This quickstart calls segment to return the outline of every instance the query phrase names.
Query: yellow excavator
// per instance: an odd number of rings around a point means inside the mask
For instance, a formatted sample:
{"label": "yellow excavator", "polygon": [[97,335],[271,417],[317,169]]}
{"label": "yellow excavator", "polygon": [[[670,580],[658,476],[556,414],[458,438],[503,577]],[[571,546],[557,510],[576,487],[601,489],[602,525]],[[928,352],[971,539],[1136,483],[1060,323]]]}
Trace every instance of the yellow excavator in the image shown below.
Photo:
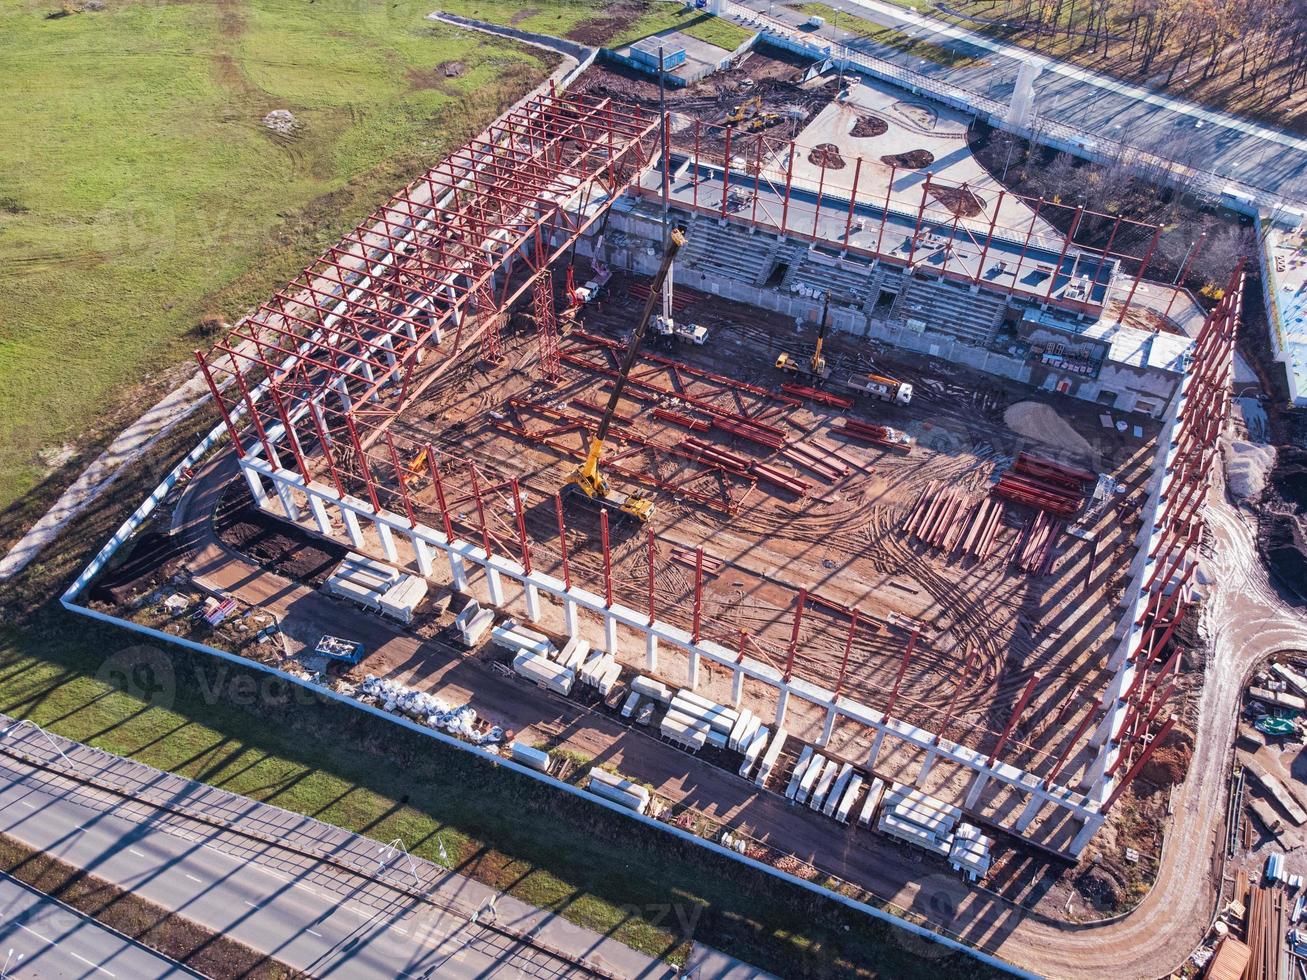
{"label": "yellow excavator", "polygon": [[808,376],[824,381],[828,379],[831,373],[823,354],[823,347],[829,324],[828,316],[829,312],[830,295],[828,290],[825,295],[820,325],[814,352],[811,359],[807,363],[785,352],[781,353],[774,364],[777,369],[790,373]]}
{"label": "yellow excavator", "polygon": [[571,494],[600,505],[614,507],[622,514],[646,523],[654,517],[654,503],[643,488],[628,494],[613,490],[599,468],[607,434],[654,309],[659,300],[675,257],[687,240],[683,228],[672,228],[657,276],[652,284],[641,315],[635,326],[618,376],[614,382],[600,423],[591,442],[587,458],[568,479],[566,490]]}
{"label": "yellow excavator", "polygon": [[724,123],[728,125],[740,123],[755,115],[760,115],[762,111],[762,96],[755,96],[734,106],[733,111],[724,118]]}

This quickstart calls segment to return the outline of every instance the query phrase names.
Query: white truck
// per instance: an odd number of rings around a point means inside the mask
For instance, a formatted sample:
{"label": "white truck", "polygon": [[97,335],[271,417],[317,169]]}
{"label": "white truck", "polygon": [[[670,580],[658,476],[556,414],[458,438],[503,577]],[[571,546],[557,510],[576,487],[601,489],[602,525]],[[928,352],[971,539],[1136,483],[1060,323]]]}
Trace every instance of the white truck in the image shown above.
{"label": "white truck", "polygon": [[652,325],[655,335],[672,338],[699,346],[705,345],[708,336],[708,331],[705,327],[692,323],[678,323],[673,318],[658,314],[653,320]]}
{"label": "white truck", "polygon": [[894,404],[909,405],[913,394],[913,386],[909,383],[883,376],[873,374],[861,375],[855,374],[844,383],[848,388]]}

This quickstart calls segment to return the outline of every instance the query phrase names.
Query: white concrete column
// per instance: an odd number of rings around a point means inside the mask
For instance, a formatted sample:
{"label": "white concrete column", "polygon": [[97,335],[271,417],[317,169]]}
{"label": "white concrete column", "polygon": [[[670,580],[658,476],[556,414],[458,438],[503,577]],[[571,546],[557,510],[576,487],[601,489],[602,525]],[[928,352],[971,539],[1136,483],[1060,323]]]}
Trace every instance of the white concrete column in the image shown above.
{"label": "white concrete column", "polygon": [[611,614],[606,612],[604,616],[604,648],[605,652],[616,657],[617,651],[617,623],[615,618]]}
{"label": "white concrete column", "polygon": [[646,670],[652,673],[656,673],[658,668],[658,647],[659,643],[658,636],[650,629],[646,635]]}
{"label": "white concrete column", "polygon": [[744,675],[743,671],[737,668],[733,671],[732,686],[732,705],[737,708],[741,706],[742,699]]}
{"label": "white concrete column", "polygon": [[487,564],[484,568],[488,587],[490,605],[500,607],[505,606],[505,599],[501,577],[499,571]]}
{"label": "white concrete column", "polygon": [[308,492],[308,499],[313,516],[321,534],[325,536],[330,536],[332,531],[326,508],[321,498],[313,492]]}
{"label": "white concrete column", "polygon": [[525,600],[527,611],[527,616],[530,621],[534,623],[539,623],[541,619],[540,600],[539,591],[536,585],[528,581],[524,588]]}
{"label": "white concrete column", "polygon": [[837,716],[837,712],[833,704],[827,711],[822,732],[817,743],[821,747],[828,745],[833,733],[833,729]]}
{"label": "white concrete column", "polygon": [[1090,840],[1094,837],[1105,821],[1104,817],[1096,814],[1087,819],[1084,825],[1072,842],[1070,849],[1072,856],[1077,857]]}
{"label": "white concrete column", "polygon": [[565,631],[570,638],[576,638],[579,633],[577,604],[574,600],[564,597]]}
{"label": "white concrete column", "polygon": [[358,519],[354,511],[341,505],[342,517],[353,548],[357,550],[363,549],[364,543]]}
{"label": "white concrete column", "polygon": [[986,787],[990,778],[987,774],[981,773],[977,773],[975,780],[964,801],[964,809],[975,809],[981,794]]}
{"label": "white concrete column", "polygon": [[778,689],[777,709],[775,717],[774,728],[778,730],[783,727],[788,705],[789,692],[788,688],[783,686]]}
{"label": "white concrete column", "polygon": [[242,471],[248,483],[255,505],[260,508],[266,507],[268,497],[260,475],[252,469],[247,467],[242,467]]}
{"label": "white concrete column", "polygon": [[447,554],[450,565],[451,575],[454,589],[459,592],[469,593],[469,580],[465,562],[461,556],[450,550]]}
{"label": "white concrete column", "polygon": [[420,574],[426,578],[430,578],[434,573],[433,557],[430,545],[416,534],[412,534],[411,539]]}
{"label": "white concrete column", "polygon": [[392,528],[386,523],[377,519],[375,523],[382,548],[387,560],[394,565],[399,563],[398,553],[395,545]]}
{"label": "white concrete column", "polygon": [[298,521],[300,517],[300,509],[296,504],[292,495],[290,486],[281,480],[275,480],[277,494],[286,517],[292,521]]}
{"label": "white concrete column", "polygon": [[871,770],[875,765],[885,737],[885,731],[883,728],[878,730],[873,742],[866,764],[866,769]]}
{"label": "white concrete column", "polygon": [[936,760],[938,755],[934,750],[930,750],[923,762],[919,772],[915,780],[915,785],[919,788],[924,788],[930,772]]}
{"label": "white concrete column", "polygon": [[1033,821],[1045,802],[1042,792],[1037,791],[1032,794],[1015,824],[1015,829],[1019,832],[1023,833]]}
{"label": "white concrete column", "polygon": [[692,691],[697,690],[699,678],[701,656],[698,650],[692,647],[689,651],[687,673],[688,681],[688,685]]}

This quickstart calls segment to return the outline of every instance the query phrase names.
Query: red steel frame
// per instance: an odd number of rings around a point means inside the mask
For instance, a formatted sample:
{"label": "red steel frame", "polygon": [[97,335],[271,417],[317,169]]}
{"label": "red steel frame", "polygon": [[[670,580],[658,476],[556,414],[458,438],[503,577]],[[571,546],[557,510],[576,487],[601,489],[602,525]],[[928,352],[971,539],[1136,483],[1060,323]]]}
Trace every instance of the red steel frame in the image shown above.
{"label": "red steel frame", "polygon": [[[931,190],[956,190],[963,194],[973,194],[968,185],[947,182],[928,172],[922,185],[921,201],[915,206],[916,225],[905,267],[911,272],[919,239],[937,227],[950,226],[958,244],[968,244],[982,256],[976,273],[949,269],[947,260],[935,273],[966,284],[982,284],[986,261],[995,237],[1023,242],[1017,270],[1010,284],[993,283],[992,288],[1024,293],[1032,300],[1049,302],[1081,312],[1097,312],[1107,304],[1075,300],[1063,295],[1072,278],[1063,267],[1071,247],[1100,264],[1093,284],[1105,287],[1105,300],[1110,298],[1111,282],[1103,279],[1102,264],[1111,259],[1135,266],[1117,321],[1123,320],[1155,251],[1162,226],[1001,190],[990,204],[981,201],[981,213],[971,220],[988,224],[988,230],[975,234],[960,223],[961,214],[932,199]],[[897,168],[891,165],[882,200],[879,185],[871,190],[864,188],[864,159],[854,158],[852,185],[839,191],[838,215],[827,200],[833,193],[827,186],[827,164],[820,164],[815,189],[817,204],[811,221],[795,228],[790,221],[796,153],[809,151],[790,140],[758,133],[743,174],[725,168],[734,135],[732,128],[718,126],[693,119],[693,140],[685,139],[676,151],[689,156],[692,193],[688,208],[722,219],[727,218],[729,189],[752,185],[752,205],[745,223],[755,228],[779,229],[780,234],[816,242],[819,218],[843,219],[843,233],[829,240],[845,249],[897,265],[904,264],[904,256],[881,249]],[[1069,212],[1070,229],[1042,247],[1061,253],[1046,286],[1019,287],[1018,280],[1032,269],[1026,256],[1048,212]],[[875,246],[861,247],[850,243],[851,227],[860,192],[865,200],[883,212]],[[1112,231],[1105,247],[1082,245],[1075,238],[1091,218],[1111,223]],[[999,227],[998,216],[1004,200],[1020,200],[1032,213],[1019,227]],[[722,200],[700,200],[699,185],[705,173],[724,170]],[[781,197],[779,214],[759,218],[759,190],[764,184]],[[1134,229],[1147,244],[1138,254],[1115,247],[1122,229]],[[703,148],[709,137],[705,130],[718,130],[726,149],[721,158]],[[669,185],[666,167],[657,191],[637,187],[638,194],[661,193]],[[775,161],[773,173],[764,174],[764,155]],[[688,207],[684,201],[676,201],[676,207]]]}
{"label": "red steel frame", "polygon": [[[528,289],[552,291],[547,268],[584,234],[652,159],[659,118],[604,98],[535,96],[406,187],[198,359],[239,455],[262,450],[277,465],[287,452],[306,482],[325,473],[340,493],[363,491],[374,512],[390,508],[417,522],[410,482],[419,475],[418,456],[424,456],[445,535],[457,536],[449,511],[461,500],[473,499],[482,546],[490,555],[497,540],[487,522],[484,493],[512,491],[515,535],[524,567],[532,567],[519,483],[511,477],[485,488],[475,463],[466,463],[471,492],[452,502],[445,496],[446,479],[435,447],[403,439],[414,460],[405,463],[388,423],[462,352],[482,339],[486,355],[499,354],[498,321]],[[1220,422],[1229,406],[1226,374],[1239,316],[1242,269],[1198,337],[1190,371],[1189,404],[1174,435],[1178,474],[1159,515],[1167,531],[1154,546],[1145,638],[1131,655],[1140,670],[1128,693],[1129,711],[1116,733],[1124,742],[1114,771],[1143,747],[1103,809],[1107,809],[1169,728],[1169,718],[1153,737],[1147,733],[1174,686],[1164,684],[1178,662],[1178,650],[1157,665],[1183,612],[1179,604],[1190,574],[1201,500]],[[794,670],[806,602],[831,604],[800,590],[783,667],[786,679]],[[990,755],[993,763],[1009,741],[1040,680],[1031,675]],[[1044,784],[1052,782],[1104,704],[1083,717],[1071,739],[1052,759]],[[920,632],[908,636],[884,713],[893,713]],[[703,552],[697,550],[691,635],[702,639]],[[861,613],[836,607],[851,618],[835,691],[841,692]],[[567,534],[561,499],[555,496],[563,581],[571,587]],[[615,602],[606,514],[601,519],[606,605]],[[647,609],[653,620],[656,543],[650,532]],[[782,228],[788,215],[795,146],[790,141]],[[766,649],[739,630],[738,646],[769,658]],[[858,188],[856,179],[844,224],[847,241]],[[755,189],[761,176],[762,135],[755,147]],[[924,225],[931,178],[927,179],[917,221]],[[250,413],[247,432],[237,427],[237,404]],[[955,704],[950,703],[939,739],[953,723]],[[418,375],[417,366],[433,353],[439,360]],[[1073,243],[1074,231],[1064,237],[1062,256]],[[993,239],[996,209],[984,248]]]}
{"label": "red steel frame", "polygon": [[[327,471],[340,486],[346,473],[375,501],[377,490],[367,454],[391,420],[465,350],[487,333],[486,354],[499,354],[497,314],[505,313],[594,222],[654,157],[658,116],[605,98],[551,94],[536,96],[501,116],[491,127],[409,184],[317,260],[198,359],[238,451],[244,457],[260,446],[269,462],[281,462],[269,431],[279,425],[291,446],[313,445],[313,453],[295,452],[295,463],[306,480]],[[232,411],[241,404],[249,414],[250,436],[242,439]],[[235,394],[224,398],[224,377],[231,377]],[[348,452],[338,452],[337,438],[348,433]],[[306,440],[307,415],[317,431]],[[271,397],[255,401],[261,388]]]}

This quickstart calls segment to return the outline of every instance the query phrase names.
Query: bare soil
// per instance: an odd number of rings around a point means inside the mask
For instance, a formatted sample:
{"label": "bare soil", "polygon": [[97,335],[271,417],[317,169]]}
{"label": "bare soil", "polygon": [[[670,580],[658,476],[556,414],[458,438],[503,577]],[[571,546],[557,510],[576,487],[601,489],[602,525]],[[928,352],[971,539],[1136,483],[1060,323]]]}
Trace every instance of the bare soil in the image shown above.
{"label": "bare soil", "polygon": [[882,135],[888,131],[888,122],[873,114],[860,114],[850,133],[851,136],[859,138],[869,138]]}
{"label": "bare soil", "polygon": [[823,143],[815,146],[808,154],[808,161],[816,166],[823,166],[828,169],[836,170],[844,168],[846,164],[839,151],[839,147],[831,143]]}
{"label": "bare soil", "polygon": [[879,159],[887,165],[910,169],[920,169],[933,163],[936,157],[930,152],[923,149],[915,149],[904,153],[885,155]]}
{"label": "bare soil", "polygon": [[247,487],[242,483],[233,483],[228,489],[216,521],[219,537],[225,543],[281,575],[317,587],[324,583],[333,569],[345,556],[347,548],[319,538],[311,540],[288,529],[287,525],[254,507]]}
{"label": "bare soil", "polygon": [[984,206],[984,201],[971,191],[963,188],[938,187],[931,185],[931,195],[953,214],[965,217],[974,217],[982,213]]}

